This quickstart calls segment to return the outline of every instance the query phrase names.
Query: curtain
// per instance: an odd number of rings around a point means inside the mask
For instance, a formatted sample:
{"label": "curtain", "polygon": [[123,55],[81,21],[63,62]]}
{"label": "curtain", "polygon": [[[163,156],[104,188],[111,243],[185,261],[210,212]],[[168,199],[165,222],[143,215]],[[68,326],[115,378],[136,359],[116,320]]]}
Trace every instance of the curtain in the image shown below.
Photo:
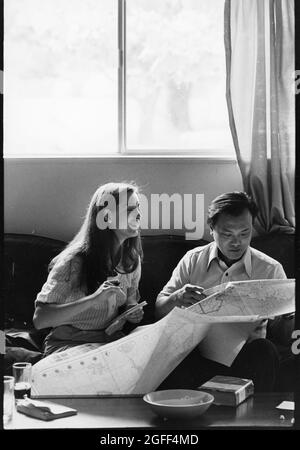
{"label": "curtain", "polygon": [[258,233],[262,234],[277,231],[293,234],[295,226],[295,198],[294,194],[295,172],[295,96],[293,78],[295,68],[294,57],[294,0],[225,0],[224,31],[226,58],[227,82],[226,94],[229,116],[229,121],[238,162],[241,172],[245,191],[253,197],[259,208],[259,212],[255,227]]}

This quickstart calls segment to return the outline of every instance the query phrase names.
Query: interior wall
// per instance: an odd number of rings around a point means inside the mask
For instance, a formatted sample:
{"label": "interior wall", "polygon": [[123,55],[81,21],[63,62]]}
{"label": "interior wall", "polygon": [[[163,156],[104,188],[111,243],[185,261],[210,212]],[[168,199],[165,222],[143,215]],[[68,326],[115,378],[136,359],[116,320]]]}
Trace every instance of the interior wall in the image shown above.
{"label": "interior wall", "polygon": [[[205,215],[209,204],[214,197],[223,192],[242,189],[242,181],[236,161],[224,161],[181,158],[141,158],[119,157],[113,158],[83,159],[79,158],[49,159],[5,159],[4,164],[4,218],[5,232],[35,234],[68,241],[72,238],[79,228],[92,195],[99,185],[109,181],[135,181],[142,189],[142,193],[150,199],[150,194],[204,194]],[[182,234],[185,230],[174,230],[174,221],[171,217],[170,230],[143,230],[144,234],[172,232],[174,234]],[[210,240],[209,230],[205,227],[203,238]]]}

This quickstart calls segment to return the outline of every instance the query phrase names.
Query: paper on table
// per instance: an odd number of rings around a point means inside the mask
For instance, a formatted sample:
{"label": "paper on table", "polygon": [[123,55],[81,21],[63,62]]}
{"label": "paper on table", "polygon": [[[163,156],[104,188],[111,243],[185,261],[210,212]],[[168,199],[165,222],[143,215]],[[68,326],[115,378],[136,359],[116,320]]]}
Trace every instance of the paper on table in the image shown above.
{"label": "paper on table", "polygon": [[[206,356],[229,363],[230,358],[234,358],[247,339],[257,321],[263,318],[293,312],[295,280],[260,280],[256,281],[226,283],[211,290],[213,294],[187,309],[174,308],[167,316],[154,324],[139,327],[127,336],[108,344],[86,344],[48,356],[33,366],[33,375],[32,394],[37,396],[54,395],[99,395],[142,394],[154,390],[199,342],[206,350]],[[226,362],[223,358],[227,351]]]}
{"label": "paper on table", "polygon": [[23,400],[18,400],[16,407],[17,411],[29,416],[48,421],[60,418],[71,416],[77,414],[77,410],[75,409],[51,402],[42,402],[26,398]]}
{"label": "paper on table", "polygon": [[295,408],[295,403],[292,401],[284,401],[282,402],[278,405],[276,407],[277,409],[290,410],[294,410]]}

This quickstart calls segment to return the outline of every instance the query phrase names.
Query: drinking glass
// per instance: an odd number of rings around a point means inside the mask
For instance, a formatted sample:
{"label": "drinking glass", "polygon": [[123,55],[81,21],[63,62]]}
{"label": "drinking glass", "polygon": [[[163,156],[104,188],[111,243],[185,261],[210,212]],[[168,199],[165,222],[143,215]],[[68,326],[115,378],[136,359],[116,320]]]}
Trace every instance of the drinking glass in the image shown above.
{"label": "drinking glass", "polygon": [[30,397],[31,393],[31,374],[32,364],[27,362],[19,362],[13,364],[13,375],[15,379],[14,394],[16,400],[24,398],[24,394]]}

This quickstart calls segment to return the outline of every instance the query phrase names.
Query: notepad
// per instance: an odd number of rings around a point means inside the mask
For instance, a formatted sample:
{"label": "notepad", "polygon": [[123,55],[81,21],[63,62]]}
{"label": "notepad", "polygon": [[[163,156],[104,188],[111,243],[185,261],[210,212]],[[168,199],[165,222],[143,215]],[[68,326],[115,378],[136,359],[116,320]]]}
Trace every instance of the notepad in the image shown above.
{"label": "notepad", "polygon": [[39,419],[47,421],[70,416],[77,414],[77,410],[72,408],[50,402],[38,401],[26,398],[23,400],[19,400],[16,407],[17,411],[26,415]]}

